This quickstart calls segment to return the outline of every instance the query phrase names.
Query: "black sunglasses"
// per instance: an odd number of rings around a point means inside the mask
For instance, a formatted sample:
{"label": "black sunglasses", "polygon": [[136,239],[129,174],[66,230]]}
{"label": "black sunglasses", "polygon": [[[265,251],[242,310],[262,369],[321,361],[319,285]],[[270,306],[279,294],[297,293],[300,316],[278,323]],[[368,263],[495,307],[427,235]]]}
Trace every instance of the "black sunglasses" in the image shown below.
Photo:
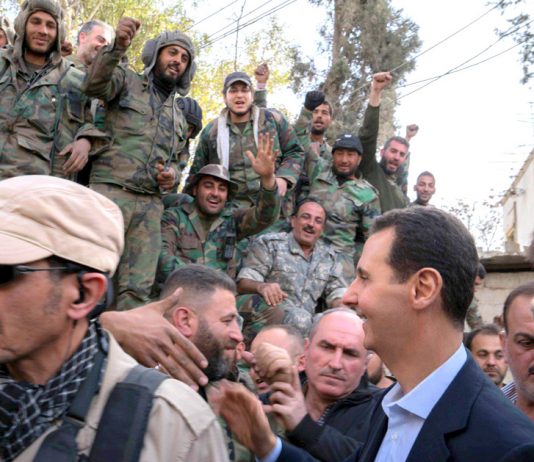
{"label": "black sunglasses", "polygon": [[79,266],[75,265],[67,265],[59,267],[39,268],[34,268],[29,266],[21,265],[0,265],[0,286],[5,285],[14,281],[18,277],[24,274],[36,272],[49,271],[62,271],[66,272],[75,273],[80,271],[83,269]]}

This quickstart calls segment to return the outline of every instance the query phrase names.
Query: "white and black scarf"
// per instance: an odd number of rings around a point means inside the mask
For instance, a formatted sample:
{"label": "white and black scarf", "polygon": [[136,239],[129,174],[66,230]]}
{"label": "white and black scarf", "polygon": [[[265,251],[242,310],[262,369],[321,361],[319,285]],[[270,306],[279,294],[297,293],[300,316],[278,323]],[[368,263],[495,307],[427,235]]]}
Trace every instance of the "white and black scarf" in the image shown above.
{"label": "white and black scarf", "polygon": [[0,365],[0,460],[8,462],[13,460],[26,448],[49,428],[56,421],[66,413],[71,403],[94,363],[94,359],[99,347],[99,338],[104,334],[98,322],[94,321],[89,324],[88,330],[77,351],[65,362],[57,374],[44,385],[35,385],[25,382],[18,382],[10,377],[5,365]]}

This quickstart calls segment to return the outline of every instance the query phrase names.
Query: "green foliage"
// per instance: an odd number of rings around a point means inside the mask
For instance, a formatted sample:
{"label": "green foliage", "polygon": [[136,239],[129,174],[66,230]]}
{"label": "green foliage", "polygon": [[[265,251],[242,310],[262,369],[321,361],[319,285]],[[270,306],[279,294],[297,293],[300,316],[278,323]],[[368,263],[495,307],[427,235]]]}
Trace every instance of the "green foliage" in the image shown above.
{"label": "green foliage", "polygon": [[[77,32],[83,23],[91,19],[99,19],[108,23],[114,28],[122,16],[133,17],[141,22],[141,27],[128,52],[129,65],[139,73],[143,67],[140,59],[142,47],[147,40],[156,36],[164,30],[185,30],[191,26],[192,21],[186,17],[183,3],[179,1],[171,3],[163,0],[116,0],[112,1],[100,0],[60,0],[66,12],[65,20],[70,40],[75,44]],[[198,43],[203,37],[193,37]]]}
{"label": "green foliage", "polygon": [[[238,55],[236,60],[233,53],[226,53],[227,59],[220,59],[220,54],[215,57],[208,47],[204,48],[198,66],[199,71],[196,75],[192,85],[191,96],[198,100],[204,112],[204,120],[209,121],[218,115],[224,106],[222,91],[224,79],[228,74],[236,70],[245,71],[254,81],[254,71],[257,66],[265,62],[269,65],[270,75],[268,86],[270,92],[282,87],[288,87],[291,79],[291,64],[294,60],[295,50],[283,37],[283,29],[273,17],[265,28],[243,40],[243,45],[238,47]],[[277,109],[284,111],[284,108],[277,107]]]}
{"label": "green foliage", "polygon": [[[391,5],[390,0],[309,0],[314,4],[328,6],[328,18],[321,31],[323,44],[329,45],[329,49],[322,49],[330,54],[330,66],[325,73],[316,73],[313,63],[300,61],[292,68],[296,91],[307,90],[320,87],[325,91],[328,100],[334,107],[335,119],[331,130],[336,133],[343,131],[357,131],[365,109],[372,75],[377,72],[397,69],[394,73],[394,84],[402,83],[406,74],[414,68],[415,64],[410,59],[420,47],[420,41],[417,34],[418,26],[408,18],[403,17],[403,10],[395,10]],[[395,91],[385,93],[381,113],[381,138],[394,134],[395,129],[394,125]]]}
{"label": "green foliage", "polygon": [[501,37],[509,35],[513,38],[515,42],[521,45],[520,58],[522,64],[523,74],[521,81],[522,84],[527,84],[534,76],[534,32],[532,8],[532,0],[500,0],[491,2],[501,10],[501,14],[507,17],[507,21],[512,28],[505,31],[497,30],[497,34]]}

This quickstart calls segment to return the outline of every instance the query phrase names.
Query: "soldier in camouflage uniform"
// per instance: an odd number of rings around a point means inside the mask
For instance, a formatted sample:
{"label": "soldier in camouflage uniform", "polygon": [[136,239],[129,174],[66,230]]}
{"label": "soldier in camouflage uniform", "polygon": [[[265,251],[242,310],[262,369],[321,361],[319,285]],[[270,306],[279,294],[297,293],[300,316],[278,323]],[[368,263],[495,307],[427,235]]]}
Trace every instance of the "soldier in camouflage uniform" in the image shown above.
{"label": "soldier in camouflage uniform", "polygon": [[28,0],[23,3],[15,22],[16,39],[12,47],[0,48],[0,179],[29,174],[53,174],[67,178],[84,167],[90,154],[94,154],[109,142],[109,137],[95,128],[91,123],[89,111],[90,101],[80,90],[84,75],[61,56],[61,44],[65,37],[62,8],[55,0]]}
{"label": "soldier in camouflage uniform", "polygon": [[178,154],[184,146],[187,134],[187,124],[179,107],[176,94],[186,95],[189,90],[195,69],[193,45],[189,37],[178,31],[163,33],[145,44],[142,54],[145,69],[142,76],[119,65],[140,25],[137,20],[122,17],[116,31],[116,39],[113,47],[103,47],[89,68],[84,84],[84,90],[88,95],[106,100],[106,126],[113,134],[113,146],[94,159],[90,179],[90,187],[112,199],[121,208],[125,223],[125,248],[118,270],[118,310],[129,309],[147,302],[154,282],[160,248],[160,223],[163,210],[161,194],[174,190],[180,179],[180,171],[177,164]]}
{"label": "soldier in camouflage uniform", "polygon": [[265,324],[290,324],[297,328],[306,336],[321,298],[325,299],[328,306],[336,306],[340,304],[347,285],[342,276],[342,269],[334,249],[320,238],[325,225],[326,213],[321,205],[313,201],[306,201],[301,204],[296,213],[291,219],[293,230],[289,233],[273,233],[262,235],[253,241],[238,277],[238,292],[245,295],[238,296],[238,308],[245,321],[244,333],[246,342],[250,343],[255,335]]}
{"label": "soldier in camouflage uniform", "polygon": [[279,153],[277,160],[276,177],[279,193],[283,197],[282,212],[283,216],[289,216],[292,209],[291,190],[295,185],[301,172],[303,160],[303,152],[295,133],[284,115],[274,109],[263,109],[253,104],[253,92],[252,83],[249,76],[242,72],[234,72],[226,77],[223,91],[226,107],[218,118],[210,122],[202,131],[191,170],[192,175],[196,173],[205,165],[214,163],[221,164],[229,170],[231,179],[238,184],[238,190],[233,202],[236,207],[245,207],[255,204],[260,187],[259,177],[253,170],[245,152],[250,151],[255,155],[257,151],[259,133],[269,134],[274,140],[275,148]]}
{"label": "soldier in camouflage uniform", "polygon": [[310,196],[322,204],[326,209],[328,218],[323,236],[326,241],[331,244],[338,253],[343,269],[343,276],[347,282],[352,282],[355,276],[355,264],[359,258],[365,241],[374,219],[381,213],[377,191],[367,181],[355,175],[364,150],[362,144],[358,138],[350,134],[345,134],[336,140],[332,152],[332,167],[325,171],[321,161],[316,164],[315,171],[311,175]]}
{"label": "soldier in camouflage uniform", "polygon": [[[325,133],[332,123],[333,111],[329,102],[325,100],[325,94],[320,91],[310,91],[306,95],[303,107],[293,127],[304,152],[304,159],[303,168],[294,191],[294,200],[297,204],[309,196],[309,179],[306,172],[313,170],[318,159],[325,159],[324,167],[329,170],[331,162],[331,148],[326,139]],[[266,87],[270,72],[267,64],[263,63],[256,68],[255,73],[257,88],[254,94],[254,103],[260,107],[267,107],[267,92]]]}
{"label": "soldier in camouflage uniform", "polygon": [[0,16],[0,48],[8,46],[13,44],[14,38],[14,31],[8,18],[4,16]]}
{"label": "soldier in camouflage uniform", "polygon": [[[175,291],[178,287],[183,288],[174,309],[168,311],[165,316],[175,327],[199,349],[208,361],[208,366],[204,371],[209,381],[207,385],[199,389],[200,395],[211,405],[210,397],[212,392],[216,392],[218,381],[222,379],[235,380],[234,371],[238,357],[237,346],[243,339],[239,317],[235,303],[235,282],[225,274],[205,266],[195,265],[186,265],[173,272],[165,283],[161,297],[166,297]],[[228,453],[228,459],[232,462],[255,462],[255,457],[237,441],[224,419],[219,418]]]}
{"label": "soldier in camouflage uniform", "polygon": [[166,209],[162,218],[162,247],[158,265],[157,281],[162,284],[169,274],[176,269],[189,263],[199,263],[225,272],[234,280],[239,262],[237,243],[241,239],[258,233],[274,223],[279,216],[280,198],[277,191],[274,173],[276,156],[272,148],[272,141],[260,135],[258,151],[256,158],[250,153],[252,169],[260,176],[261,186],[256,205],[249,208],[241,208],[225,207],[227,200],[231,200],[231,193],[236,191],[235,184],[230,180],[228,172],[222,165],[212,164],[203,167],[188,186],[188,190],[194,198],[184,194],[177,205]]}

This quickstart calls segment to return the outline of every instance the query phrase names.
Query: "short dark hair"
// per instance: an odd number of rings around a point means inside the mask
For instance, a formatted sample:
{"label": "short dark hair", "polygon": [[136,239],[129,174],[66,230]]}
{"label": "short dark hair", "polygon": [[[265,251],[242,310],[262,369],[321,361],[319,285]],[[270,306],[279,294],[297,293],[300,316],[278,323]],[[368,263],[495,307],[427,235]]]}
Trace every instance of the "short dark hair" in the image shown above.
{"label": "short dark hair", "polygon": [[416,207],[392,210],[376,218],[370,234],[393,227],[395,237],[390,249],[389,261],[398,282],[404,282],[413,274],[423,268],[429,267],[439,271],[443,281],[441,295],[444,311],[458,328],[463,328],[466,313],[474,294],[474,283],[477,271],[478,259],[476,248],[473,238],[461,221],[449,214],[436,208]]}
{"label": "short dark hair", "polygon": [[432,177],[435,182],[435,177],[431,172],[427,171],[422,171],[417,177],[416,183],[417,182],[418,182],[421,177],[426,176]]}
{"label": "short dark hair", "polygon": [[504,303],[502,316],[505,332],[508,332],[508,328],[507,315],[511,305],[515,299],[521,296],[534,296],[534,280],[529,282],[521,285],[512,290],[507,297]]}
{"label": "short dark hair", "polygon": [[77,42],[76,40],[77,45],[79,45],[79,41],[80,35],[83,31],[84,34],[89,34],[95,26],[100,26],[109,30],[113,33],[113,28],[108,24],[102,21],[95,19],[93,19],[83,24],[79,30],[77,36]]}
{"label": "short dark hair", "polygon": [[487,272],[484,266],[481,262],[478,263],[477,274],[480,279],[485,279]]}
{"label": "short dark hair", "polygon": [[489,324],[485,324],[481,326],[476,328],[470,332],[465,336],[464,343],[465,347],[471,351],[472,345],[474,338],[478,335],[488,335],[499,336],[501,330],[494,322]]}
{"label": "short dark hair", "polygon": [[172,272],[165,281],[161,294],[161,298],[164,298],[173,292],[178,288],[182,288],[183,292],[180,294],[179,301],[186,306],[190,305],[194,308],[200,305],[210,297],[216,289],[221,289],[236,293],[236,287],[235,283],[227,274],[209,267],[197,264],[190,264],[179,268]]}
{"label": "short dark hair", "polygon": [[385,150],[387,150],[391,143],[395,141],[396,142],[400,143],[407,147],[408,150],[409,148],[409,142],[404,137],[398,136],[394,136],[392,137],[391,137],[387,140],[386,141],[383,148]]}

